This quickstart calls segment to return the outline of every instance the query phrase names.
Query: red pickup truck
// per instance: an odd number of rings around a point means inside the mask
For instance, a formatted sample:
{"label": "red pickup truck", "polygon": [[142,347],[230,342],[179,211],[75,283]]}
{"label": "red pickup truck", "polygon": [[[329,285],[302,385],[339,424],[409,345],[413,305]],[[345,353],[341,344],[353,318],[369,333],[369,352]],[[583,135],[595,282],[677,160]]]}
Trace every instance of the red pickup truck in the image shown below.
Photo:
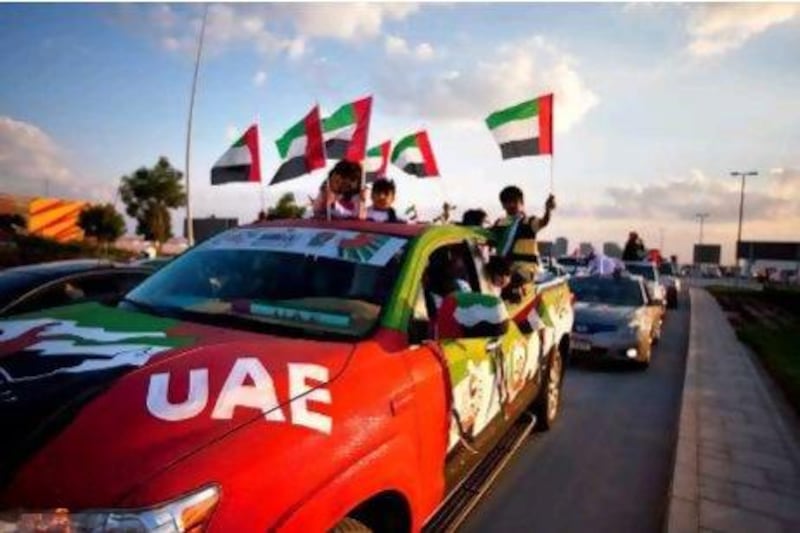
{"label": "red pickup truck", "polygon": [[117,308],[88,303],[17,316],[0,322],[0,421],[5,429],[0,445],[0,530],[93,531],[228,531],[415,530],[438,527],[467,480],[491,459],[512,430],[530,418],[546,429],[558,415],[563,369],[573,314],[569,289],[564,280],[524,288],[521,301],[511,304],[495,296],[482,266],[492,244],[485,233],[463,227],[365,223],[361,222],[280,221],[233,229],[214,237],[172,261],[128,294]]}

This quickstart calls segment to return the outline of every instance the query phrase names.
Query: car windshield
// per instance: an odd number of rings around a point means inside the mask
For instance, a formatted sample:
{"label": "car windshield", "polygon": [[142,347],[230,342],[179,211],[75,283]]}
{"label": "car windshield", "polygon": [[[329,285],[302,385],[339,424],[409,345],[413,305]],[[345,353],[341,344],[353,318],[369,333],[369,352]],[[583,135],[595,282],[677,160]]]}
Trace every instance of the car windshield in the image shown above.
{"label": "car windshield", "polygon": [[631,274],[644,276],[643,277],[650,281],[655,281],[655,269],[652,265],[648,264],[631,264],[626,264],[626,268]]}
{"label": "car windshield", "polygon": [[4,272],[0,272],[0,306],[4,306],[12,302],[41,283],[42,277],[33,274],[29,272],[10,269]]}
{"label": "car windshield", "polygon": [[129,294],[123,304],[184,319],[294,336],[322,337],[327,336],[362,337],[374,327],[395,284],[407,243],[406,239],[371,233],[349,231],[266,227],[262,228],[240,228],[218,235],[165,266]]}
{"label": "car windshield", "polygon": [[644,305],[644,297],[639,282],[634,279],[622,277],[579,277],[570,279],[569,286],[575,295],[578,302],[599,303],[616,306],[625,306],[638,307]]}

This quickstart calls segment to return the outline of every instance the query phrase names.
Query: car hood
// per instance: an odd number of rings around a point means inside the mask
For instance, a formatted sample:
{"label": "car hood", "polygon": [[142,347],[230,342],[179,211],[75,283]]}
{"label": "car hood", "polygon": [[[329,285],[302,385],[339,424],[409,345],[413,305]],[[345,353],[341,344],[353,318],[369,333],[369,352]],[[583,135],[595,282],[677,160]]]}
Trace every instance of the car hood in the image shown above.
{"label": "car hood", "polygon": [[575,324],[587,324],[616,326],[626,324],[636,316],[637,308],[630,306],[615,306],[599,303],[595,303],[577,302],[574,307],[575,313]]}
{"label": "car hood", "polygon": [[[282,405],[335,378],[344,369],[355,344],[301,340],[195,324],[93,304],[86,304],[54,309],[0,323],[0,425],[15,429],[0,439],[0,507],[46,507],[55,505],[75,508],[114,505],[134,486],[210,443],[249,423],[271,421],[292,422]],[[274,423],[269,430],[281,431],[282,423]]]}

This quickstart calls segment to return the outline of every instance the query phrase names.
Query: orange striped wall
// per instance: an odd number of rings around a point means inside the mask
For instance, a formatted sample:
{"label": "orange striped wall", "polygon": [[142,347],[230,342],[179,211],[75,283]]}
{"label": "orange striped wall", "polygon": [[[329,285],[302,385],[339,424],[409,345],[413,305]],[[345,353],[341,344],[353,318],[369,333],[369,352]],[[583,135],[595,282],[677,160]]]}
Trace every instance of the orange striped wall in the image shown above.
{"label": "orange striped wall", "polygon": [[28,232],[62,242],[83,239],[83,232],[78,226],[78,216],[87,202],[54,198],[33,198],[28,206]]}

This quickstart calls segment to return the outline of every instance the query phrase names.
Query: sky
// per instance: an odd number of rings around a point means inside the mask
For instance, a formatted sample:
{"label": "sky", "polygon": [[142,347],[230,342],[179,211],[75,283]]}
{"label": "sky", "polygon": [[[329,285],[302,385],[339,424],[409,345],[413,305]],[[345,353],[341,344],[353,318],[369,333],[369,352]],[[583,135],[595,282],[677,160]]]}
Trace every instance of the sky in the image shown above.
{"label": "sky", "polygon": [[[541,213],[552,179],[558,206],[541,240],[568,237],[572,249],[580,242],[624,241],[629,230],[637,230],[647,244],[688,262],[699,232],[697,213],[708,213],[702,242],[721,244],[723,262],[733,262],[741,184],[731,171],[758,171],[746,184],[743,239],[800,241],[800,3],[762,4],[374,3],[211,4],[196,96],[190,169],[193,216],[237,217],[242,223],[254,219],[263,201],[272,205],[284,192],[293,192],[302,203],[324,178],[326,170],[271,187],[250,184],[210,185],[210,166],[251,122],[260,122],[262,170],[267,182],[281,163],[274,141],[318,102],[325,113],[365,95],[374,96],[370,146],[426,128],[442,176],[423,180],[389,169],[398,189],[397,208],[414,205],[423,213],[435,213],[446,199],[457,206],[456,214],[482,206],[493,218],[501,214],[497,193],[509,183],[523,188],[528,214]],[[120,178],[165,156],[179,169],[185,170],[186,123],[196,47],[203,10],[200,4],[0,4],[0,192],[113,201]],[[554,157],[529,157],[503,161],[484,120],[489,113],[551,91],[555,96]],[[175,232],[183,225],[184,211],[173,212]]]}

